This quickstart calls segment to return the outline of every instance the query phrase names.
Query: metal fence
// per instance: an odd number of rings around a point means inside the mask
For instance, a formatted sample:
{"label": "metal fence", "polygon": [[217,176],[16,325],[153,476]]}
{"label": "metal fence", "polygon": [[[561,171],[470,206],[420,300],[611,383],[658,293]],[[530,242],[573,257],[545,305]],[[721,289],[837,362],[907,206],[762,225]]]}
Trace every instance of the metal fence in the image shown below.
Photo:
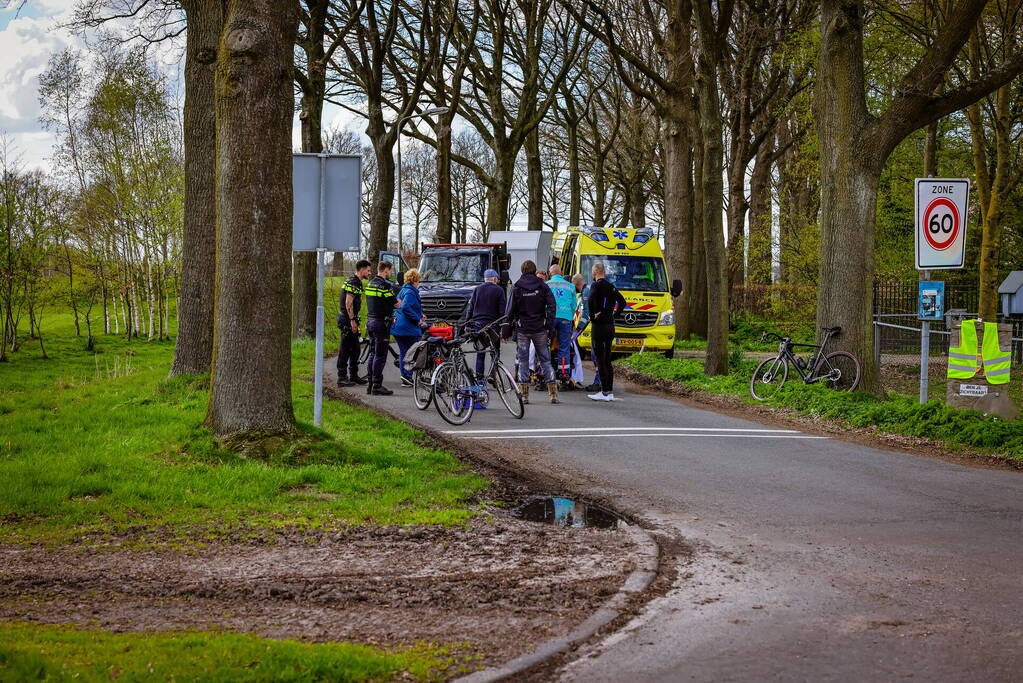
{"label": "metal fence", "polygon": [[[919,356],[921,349],[921,324],[917,318],[918,281],[897,281],[893,282],[875,282],[874,290],[875,353],[880,360],[894,360],[899,357]],[[973,317],[978,307],[979,291],[976,284],[945,282],[945,310],[957,309]],[[950,337],[947,320],[931,321],[930,355],[932,363],[938,362],[943,363],[948,350]],[[999,316],[997,322],[1012,323],[1012,347],[1013,365],[1023,365],[1023,319]]]}

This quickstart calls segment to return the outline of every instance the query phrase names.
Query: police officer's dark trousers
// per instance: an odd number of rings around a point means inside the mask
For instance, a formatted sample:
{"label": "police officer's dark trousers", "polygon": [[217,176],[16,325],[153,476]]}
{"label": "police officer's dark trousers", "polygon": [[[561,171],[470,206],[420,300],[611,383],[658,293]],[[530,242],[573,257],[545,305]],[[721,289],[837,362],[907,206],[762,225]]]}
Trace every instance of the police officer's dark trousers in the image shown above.
{"label": "police officer's dark trousers", "polygon": [[368,376],[372,386],[381,386],[383,371],[387,359],[390,334],[390,320],[370,317],[367,326],[370,343],[368,362]]}
{"label": "police officer's dark trousers", "polygon": [[340,348],[337,363],[338,377],[339,381],[350,379],[354,381],[359,378],[359,335],[351,330],[350,322],[346,321],[340,326]]}

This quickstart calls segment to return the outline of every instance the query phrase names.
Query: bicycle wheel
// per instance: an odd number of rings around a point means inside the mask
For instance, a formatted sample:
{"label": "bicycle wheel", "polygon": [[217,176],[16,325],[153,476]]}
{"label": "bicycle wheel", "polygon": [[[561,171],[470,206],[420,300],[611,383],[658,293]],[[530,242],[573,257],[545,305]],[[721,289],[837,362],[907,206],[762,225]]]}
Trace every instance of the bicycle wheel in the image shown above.
{"label": "bicycle wheel", "polygon": [[853,391],[858,385],[860,377],[860,366],[857,359],[851,354],[847,352],[832,352],[822,359],[814,371],[814,378],[818,381],[825,382],[827,386],[837,391]]}
{"label": "bicycle wheel", "polygon": [[429,406],[432,400],[433,395],[432,390],[432,368],[428,367],[423,369],[415,371],[413,378],[413,394],[415,406],[420,410],[426,410]]}
{"label": "bicycle wheel", "polygon": [[787,361],[778,355],[767,359],[758,365],[750,381],[750,390],[753,397],[758,400],[766,400],[775,394],[784,384],[787,379],[788,367]]}
{"label": "bicycle wheel", "polygon": [[460,425],[466,423],[471,418],[474,407],[473,395],[469,387],[473,386],[472,381],[463,369],[450,362],[446,362],[436,368],[432,376],[433,402],[440,416],[447,422],[453,425]]}
{"label": "bicycle wheel", "polygon": [[497,362],[491,372],[491,381],[502,402],[514,418],[521,419],[524,415],[524,403],[514,379],[508,370],[501,362]]}

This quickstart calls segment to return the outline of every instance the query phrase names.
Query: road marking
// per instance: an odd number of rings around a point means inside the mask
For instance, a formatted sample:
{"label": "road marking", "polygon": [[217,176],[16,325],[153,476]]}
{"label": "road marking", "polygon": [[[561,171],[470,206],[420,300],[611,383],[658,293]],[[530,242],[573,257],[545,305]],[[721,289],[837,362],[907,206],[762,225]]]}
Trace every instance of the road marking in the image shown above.
{"label": "road marking", "polygon": [[829,437],[798,434],[744,434],[712,433],[684,433],[680,432],[666,433],[646,433],[585,434],[583,433],[575,434],[518,435],[498,436],[471,436],[465,437],[474,440],[555,438],[598,438],[621,437],[683,437],[738,438],[783,439],[825,439]]}
{"label": "road marking", "polygon": [[568,428],[496,429],[460,430],[448,430],[443,433],[450,434],[504,434],[525,433],[584,432],[639,431],[656,431],[665,432],[669,431],[720,432],[746,432],[798,434],[798,430],[784,429],[742,428],[681,427],[636,427],[622,426],[620,427],[574,427]]}

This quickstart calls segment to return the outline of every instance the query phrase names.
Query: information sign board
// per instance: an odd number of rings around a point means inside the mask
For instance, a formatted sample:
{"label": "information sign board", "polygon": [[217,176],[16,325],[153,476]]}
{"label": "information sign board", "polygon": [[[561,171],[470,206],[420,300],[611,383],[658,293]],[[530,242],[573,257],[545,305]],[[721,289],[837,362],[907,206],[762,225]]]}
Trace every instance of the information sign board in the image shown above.
{"label": "information sign board", "polygon": [[918,319],[927,321],[940,320],[944,317],[945,296],[944,295],[944,282],[938,282],[920,281],[918,289]]}

